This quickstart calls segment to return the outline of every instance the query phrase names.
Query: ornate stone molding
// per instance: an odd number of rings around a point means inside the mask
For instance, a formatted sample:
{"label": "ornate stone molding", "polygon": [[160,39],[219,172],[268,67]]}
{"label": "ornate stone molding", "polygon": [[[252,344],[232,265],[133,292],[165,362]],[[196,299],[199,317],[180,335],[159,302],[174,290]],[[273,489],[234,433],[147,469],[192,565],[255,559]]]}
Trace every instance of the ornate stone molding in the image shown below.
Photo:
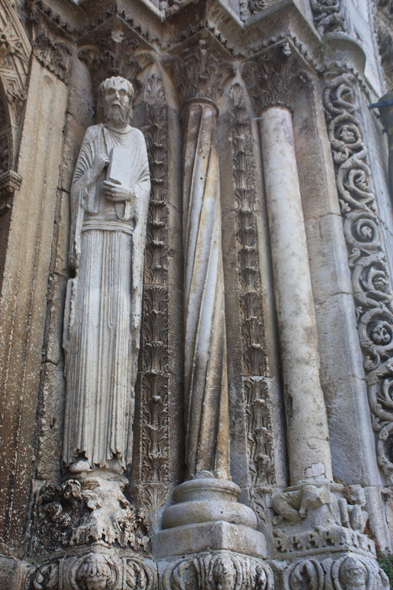
{"label": "ornate stone molding", "polygon": [[42,10],[38,8],[35,2],[29,2],[27,6],[29,14],[29,22],[31,27],[33,40],[33,52],[38,61],[64,83],[68,84],[70,80],[71,57],[72,57],[71,45],[65,41],[64,37],[59,38],[54,24]]}
{"label": "ornate stone molding", "polygon": [[14,171],[8,171],[0,176],[0,216],[4,215],[12,209],[12,202],[15,192],[19,190],[22,181],[22,177]]}
{"label": "ornate stone molding", "polygon": [[222,589],[229,590],[269,590],[273,588],[273,577],[270,567],[262,560],[238,554],[228,551],[217,551],[219,552],[201,553],[194,557],[183,559],[168,566],[164,572],[162,579],[163,590],[173,590],[180,588],[187,590],[218,590]]}
{"label": "ornate stone molding", "polygon": [[387,261],[380,225],[367,148],[364,142],[362,125],[358,111],[357,86],[355,77],[350,73],[338,72],[327,76],[323,99],[336,174],[336,179],[351,271],[360,343],[364,356],[364,366],[367,376],[368,394],[374,429],[378,434],[377,452],[378,461],[389,481],[393,482],[392,446],[393,442],[393,415],[391,397],[393,370],[393,298]]}
{"label": "ornate stone molding", "polygon": [[146,139],[149,159],[151,182],[151,192],[148,217],[144,283],[143,318],[141,341],[141,350],[143,362],[143,369],[141,391],[141,456],[140,479],[143,489],[142,500],[153,512],[166,501],[168,493],[169,469],[169,434],[170,428],[168,390],[169,375],[168,362],[168,279],[167,260],[168,248],[167,244],[168,200],[168,164],[167,159],[168,143],[168,111],[162,79],[154,73],[146,82],[145,91],[147,122],[144,132]]}
{"label": "ornate stone molding", "polygon": [[266,108],[273,106],[283,106],[292,110],[293,97],[296,89],[298,62],[293,58],[290,44],[286,42],[277,47],[254,58],[244,63],[242,70],[242,75],[254,104],[258,114]]}
{"label": "ornate stone molding", "polygon": [[205,39],[199,39],[198,43],[184,50],[180,55],[174,56],[165,56],[164,63],[169,69],[176,80],[178,90],[183,102],[196,98],[205,98],[216,102],[221,94],[225,83],[230,77],[234,75],[234,67],[232,63],[225,60],[222,55],[215,51]]}
{"label": "ornate stone molding", "polygon": [[239,301],[242,323],[241,328],[243,348],[243,375],[249,377],[243,380],[246,417],[250,484],[257,486],[271,484],[275,482],[269,384],[265,379],[259,377],[267,374],[267,366],[265,332],[261,288],[261,279],[259,265],[258,240],[255,186],[255,160],[252,147],[252,139],[251,122],[246,107],[244,92],[239,83],[231,87],[229,96],[231,140],[237,224],[236,239],[238,258],[238,269],[240,297]]}
{"label": "ornate stone molding", "polygon": [[348,552],[339,557],[339,559],[334,560],[330,558],[319,561],[316,559],[304,559],[291,564],[283,572],[283,589],[288,590],[298,590],[305,586],[320,590],[324,588],[332,588],[332,590],[349,590],[353,588],[360,590],[365,590],[368,588],[375,590],[387,590],[389,587],[389,582],[385,573],[380,569],[375,561],[355,553]]}
{"label": "ornate stone molding", "polygon": [[319,34],[322,36],[328,33],[335,32],[345,32],[346,28],[345,21],[345,17],[343,13],[343,9],[342,0],[310,0],[310,3],[314,20],[314,24]]}
{"label": "ornate stone molding", "polygon": [[43,563],[31,572],[28,590],[90,590],[94,588],[106,590],[127,590],[131,588],[138,588],[138,590],[155,590],[157,586],[157,574],[155,564],[149,560],[142,560],[137,557],[111,555],[103,552],[102,548],[83,555],[60,559]]}

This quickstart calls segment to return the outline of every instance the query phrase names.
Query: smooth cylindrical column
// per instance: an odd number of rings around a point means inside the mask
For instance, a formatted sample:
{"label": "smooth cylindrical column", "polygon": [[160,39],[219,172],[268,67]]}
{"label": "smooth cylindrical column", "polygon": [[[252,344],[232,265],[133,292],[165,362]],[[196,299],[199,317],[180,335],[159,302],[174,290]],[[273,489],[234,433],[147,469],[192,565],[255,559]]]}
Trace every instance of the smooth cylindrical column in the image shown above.
{"label": "smooth cylindrical column", "polygon": [[278,317],[284,385],[290,474],[292,485],[307,479],[321,478],[332,479],[331,457],[325,404],[319,377],[319,364],[317,332],[303,214],[294,145],[291,111],[283,107],[271,107],[263,112],[260,122],[264,174],[272,252],[275,298]]}

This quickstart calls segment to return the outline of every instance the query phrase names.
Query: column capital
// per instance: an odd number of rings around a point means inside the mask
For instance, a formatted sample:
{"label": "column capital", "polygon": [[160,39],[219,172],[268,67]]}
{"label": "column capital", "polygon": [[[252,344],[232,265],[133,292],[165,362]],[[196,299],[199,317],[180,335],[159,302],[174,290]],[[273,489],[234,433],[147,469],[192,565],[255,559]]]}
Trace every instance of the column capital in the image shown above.
{"label": "column capital", "polygon": [[167,66],[174,78],[182,103],[184,103],[192,99],[208,99],[216,103],[222,94],[225,82],[235,74],[234,64],[229,61],[225,60],[224,56],[214,49],[206,39],[199,39],[197,44],[186,48],[176,55],[166,56],[163,63]]}
{"label": "column capital", "polygon": [[242,68],[242,75],[253,102],[256,113],[260,114],[265,108],[277,106],[281,106],[293,111],[293,100],[298,80],[299,62],[293,55],[289,43],[283,43],[272,50],[255,56],[244,64]]}

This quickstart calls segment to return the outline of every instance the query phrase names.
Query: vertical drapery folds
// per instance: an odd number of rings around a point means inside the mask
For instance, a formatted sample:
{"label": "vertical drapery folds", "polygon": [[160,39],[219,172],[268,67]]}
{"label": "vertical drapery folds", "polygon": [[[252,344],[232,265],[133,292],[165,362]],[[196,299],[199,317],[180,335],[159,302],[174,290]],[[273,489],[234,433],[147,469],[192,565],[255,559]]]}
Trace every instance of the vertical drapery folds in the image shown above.
{"label": "vertical drapery folds", "polygon": [[183,236],[185,275],[184,306],[185,345],[186,473],[187,479],[208,472],[218,478],[229,479],[229,423],[223,263],[221,239],[221,217],[219,168],[216,131],[218,112],[216,101],[223,83],[232,72],[230,64],[208,46],[206,40],[199,40],[198,44],[182,53],[179,57],[169,59],[169,65],[176,77],[183,104]]}
{"label": "vertical drapery folds", "polygon": [[374,429],[378,434],[377,452],[378,461],[391,484],[393,480],[393,408],[392,395],[393,373],[393,299],[388,268],[369,162],[368,150],[364,142],[364,135],[358,110],[357,81],[352,72],[339,71],[326,74],[326,83],[323,97],[329,136],[335,168],[337,185],[351,270],[360,342],[364,357],[364,366],[367,376],[368,394]]}

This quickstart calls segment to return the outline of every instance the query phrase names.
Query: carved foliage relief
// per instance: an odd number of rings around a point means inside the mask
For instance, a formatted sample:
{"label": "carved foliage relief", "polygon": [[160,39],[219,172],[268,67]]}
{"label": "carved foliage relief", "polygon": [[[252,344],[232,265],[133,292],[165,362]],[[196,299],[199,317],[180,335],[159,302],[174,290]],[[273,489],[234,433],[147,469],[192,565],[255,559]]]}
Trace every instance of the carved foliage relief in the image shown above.
{"label": "carved foliage relief", "polygon": [[[151,180],[151,193],[148,217],[144,285],[142,342],[141,342],[143,369],[141,398],[142,414],[141,439],[141,483],[161,484],[168,482],[169,440],[168,384],[169,377],[168,362],[168,272],[167,268],[168,176],[167,147],[168,135],[168,109],[165,98],[162,79],[154,73],[147,81],[145,89],[147,116],[147,125],[144,131],[147,143]],[[152,498],[145,498],[150,504]]]}
{"label": "carved foliage relief", "polygon": [[258,378],[266,374],[267,366],[264,323],[258,250],[258,239],[255,200],[255,162],[252,146],[251,122],[246,108],[244,92],[239,84],[234,84],[229,93],[231,139],[234,183],[236,203],[236,241],[238,256],[238,266],[243,354],[243,375],[249,377],[243,381],[246,409],[247,443],[251,484],[255,485],[274,484],[273,447],[269,386],[266,380]]}
{"label": "carved foliage relief", "polygon": [[162,582],[164,590],[177,590],[181,588],[185,590],[270,590],[273,586],[273,575],[268,565],[261,560],[236,554],[228,551],[219,551],[221,552],[200,553],[195,557],[182,560],[168,566],[164,572]]}
{"label": "carved foliage relief", "polygon": [[35,570],[31,577],[29,590],[80,590],[89,590],[93,588],[108,590],[127,590],[137,588],[141,590],[154,590],[157,586],[157,576],[155,566],[147,560],[141,560],[136,557],[125,557],[121,558],[103,553],[91,552],[85,555],[46,563]]}
{"label": "carved foliage relief", "polygon": [[299,590],[302,588],[312,588],[315,590],[321,590],[324,588],[330,588],[333,590],[349,590],[356,587],[359,590],[366,590],[366,588],[374,590],[384,590],[389,588],[389,582],[386,575],[378,566],[376,562],[357,554],[348,553],[336,560],[327,559],[320,562],[315,559],[309,559],[300,561],[290,565],[284,572],[284,586],[285,590]]}
{"label": "carved foliage relief", "polygon": [[356,93],[356,79],[351,73],[342,72],[327,80],[324,92],[324,104],[328,126],[328,130],[336,173],[336,178],[352,277],[360,343],[364,354],[364,367],[367,374],[368,393],[374,429],[378,434],[377,452],[378,461],[391,484],[393,479],[393,299],[388,268],[373,187],[367,149],[364,140]]}

